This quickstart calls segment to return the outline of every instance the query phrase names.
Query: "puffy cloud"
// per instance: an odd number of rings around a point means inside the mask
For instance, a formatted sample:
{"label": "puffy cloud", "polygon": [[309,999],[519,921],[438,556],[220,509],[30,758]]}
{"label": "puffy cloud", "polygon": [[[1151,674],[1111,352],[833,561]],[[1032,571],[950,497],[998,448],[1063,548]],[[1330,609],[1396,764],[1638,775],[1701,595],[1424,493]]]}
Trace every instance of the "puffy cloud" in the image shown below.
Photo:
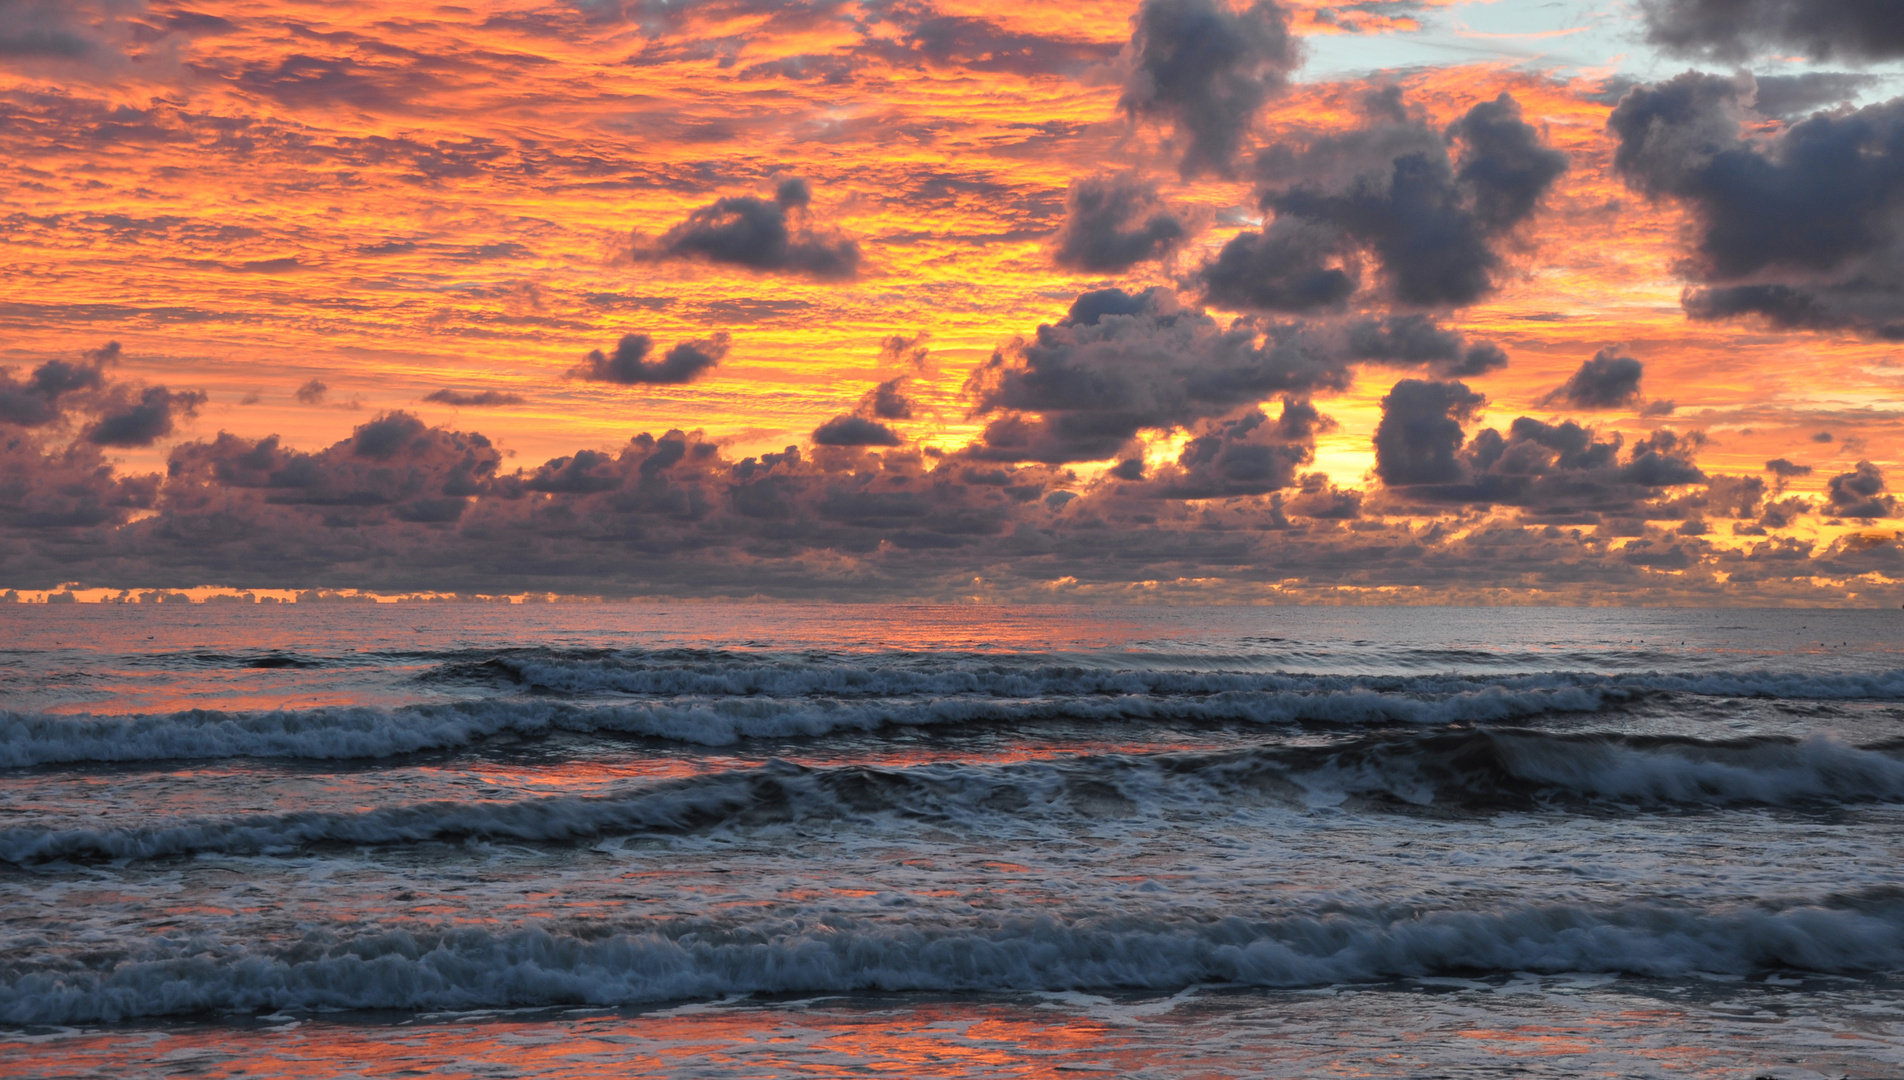
{"label": "puffy cloud", "polygon": [[1797,51],[1820,61],[1839,57],[1857,60],[1883,60],[1904,57],[1904,9],[1886,0],[1641,0],[1649,41],[1679,54],[1742,62],[1757,55]]}
{"label": "puffy cloud", "polygon": [[627,251],[631,259],[672,258],[701,260],[770,273],[790,273],[822,280],[846,280],[856,276],[862,255],[856,241],[816,227],[810,219],[810,189],[804,180],[790,179],[779,183],[772,201],[751,196],[729,196],[694,211],[652,243],[638,236]]}
{"label": "puffy cloud", "polygon": [[1277,395],[1341,389],[1348,383],[1347,363],[1303,334],[1301,327],[1237,320],[1225,328],[1203,311],[1181,307],[1173,293],[1155,288],[1135,294],[1116,289],[1079,294],[1066,317],[999,351],[972,378],[976,415],[996,416],[970,453],[989,460],[1055,463],[1104,460],[1117,456],[1141,430],[1172,430],[1227,415]]}
{"label": "puffy cloud", "polygon": [[1565,383],[1543,399],[1544,403],[1563,403],[1584,409],[1611,409],[1636,404],[1639,400],[1643,365],[1638,359],[1618,354],[1616,346],[1600,350],[1580,367]]}
{"label": "puffy cloud", "polygon": [[1755,92],[1750,75],[1723,77],[1689,72],[1662,84],[1633,88],[1612,113],[1608,127],[1618,141],[1614,166],[1631,188],[1655,199],[1672,199],[1692,208],[1700,224],[1694,271],[1701,285],[1685,293],[1684,308],[1695,319],[1724,319],[1753,314],[1784,327],[1846,328],[1887,340],[1904,336],[1904,98],[1841,113],[1819,113],[1767,135],[1747,137],[1744,126]]}
{"label": "puffy cloud", "polygon": [[[624,335],[611,354],[592,349],[580,364],[568,372],[570,378],[626,385],[659,384],[682,384],[692,381],[717,364],[727,353],[732,339],[726,332],[720,332],[707,339],[680,343],[669,349],[659,361],[646,359],[654,347],[650,335],[634,333]],[[445,400],[432,395],[431,400]]]}
{"label": "puffy cloud", "polygon": [[50,360],[40,365],[25,379],[16,379],[10,369],[0,369],[0,422],[32,427],[53,423],[62,417],[61,400],[64,396],[103,389],[105,385],[104,367],[118,359],[121,353],[118,342],[111,342],[102,348],[89,353],[77,364],[61,360]]}
{"label": "puffy cloud", "polygon": [[1896,496],[1890,495],[1882,470],[1870,461],[1859,461],[1853,471],[1832,477],[1828,485],[1828,511],[1841,516],[1866,519],[1897,516]]}
{"label": "puffy cloud", "polygon": [[1279,419],[1272,421],[1259,409],[1250,409],[1235,420],[1207,422],[1196,436],[1186,442],[1175,464],[1158,470],[1143,491],[1149,497],[1194,500],[1264,494],[1294,485],[1298,470],[1312,462],[1315,433],[1334,426],[1308,402],[1284,398]]}
{"label": "puffy cloud", "polygon": [[[1359,259],[1365,253],[1376,258],[1394,300],[1417,306],[1465,305],[1490,292],[1501,261],[1494,244],[1533,212],[1542,196],[1568,165],[1566,156],[1544,144],[1537,130],[1522,119],[1519,104],[1508,94],[1477,104],[1443,133],[1408,113],[1397,90],[1391,88],[1365,100],[1366,123],[1361,128],[1272,145],[1258,157],[1259,203],[1277,218],[1261,231],[1239,233],[1198,274],[1207,302],[1240,308],[1302,312],[1341,304],[1360,288]],[[1460,146],[1458,158],[1450,156],[1450,143]]]}
{"label": "puffy cloud", "polygon": [[1783,480],[1809,475],[1814,471],[1812,466],[1797,464],[1785,458],[1779,458],[1765,462],[1765,469],[1781,480]]}
{"label": "puffy cloud", "polygon": [[813,443],[822,446],[844,446],[857,447],[901,445],[903,441],[890,427],[875,420],[849,414],[835,417],[821,425],[812,433]]}
{"label": "puffy cloud", "polygon": [[1156,118],[1170,122],[1183,149],[1181,167],[1185,177],[1206,173],[1228,175],[1262,105],[1286,86],[1289,74],[1300,61],[1299,41],[1289,33],[1287,13],[1272,0],[1259,0],[1240,12],[1222,0],[1143,0],[1133,20],[1132,67],[1119,106],[1135,118]]}
{"label": "puffy cloud", "polygon": [[124,524],[132,512],[152,508],[158,496],[160,477],[155,474],[119,476],[98,447],[83,442],[50,451],[25,434],[0,431],[0,526],[34,531],[87,529]]}
{"label": "puffy cloud", "polygon": [[1351,359],[1395,366],[1427,365],[1441,376],[1453,378],[1477,376],[1505,367],[1508,363],[1506,352],[1491,342],[1470,342],[1460,333],[1438,326],[1432,318],[1419,313],[1353,320],[1346,327],[1347,354]]}
{"label": "puffy cloud", "polygon": [[295,391],[295,399],[301,403],[314,405],[323,403],[329,389],[328,385],[316,378],[312,378]]}
{"label": "puffy cloud", "polygon": [[1096,177],[1075,181],[1067,195],[1065,221],[1056,239],[1054,260],[1060,267],[1096,273],[1120,273],[1141,262],[1167,255],[1187,236],[1184,221],[1158,207],[1154,188],[1125,177],[1113,178]]}
{"label": "puffy cloud", "polygon": [[350,438],[312,454],[284,448],[276,435],[255,441],[222,432],[213,441],[182,444],[170,453],[165,490],[168,513],[196,519],[213,510],[255,521],[272,519],[263,506],[301,507],[318,518],[312,522],[300,515],[276,516],[277,523],[287,527],[328,521],[332,526],[357,525],[389,519],[440,524],[460,517],[470,497],[489,492],[501,455],[486,438],[428,426],[411,414],[399,411],[385,414],[357,427]]}
{"label": "puffy cloud", "polygon": [[1462,383],[1406,379],[1398,382],[1382,400],[1382,416],[1374,435],[1377,475],[1388,485],[1451,484],[1463,478],[1463,468],[1457,454],[1465,440],[1463,425],[1486,400]]}
{"label": "puffy cloud", "polygon": [[881,420],[912,419],[914,410],[912,401],[905,393],[906,378],[902,376],[881,382],[872,393],[870,404],[872,415]]}
{"label": "puffy cloud", "polygon": [[207,395],[199,391],[169,391],[165,386],[153,386],[140,391],[136,400],[122,402],[107,408],[85,434],[86,440],[101,446],[126,447],[148,446],[173,433],[176,418],[195,416],[198,408],[208,400]]}
{"label": "puffy cloud", "polygon": [[[1654,520],[1727,510],[1728,516],[1749,517],[1756,514],[1764,483],[1755,478],[1707,477],[1693,461],[1703,437],[1661,429],[1636,442],[1622,459],[1623,439],[1617,433],[1605,439],[1573,420],[1551,423],[1528,417],[1515,418],[1504,435],[1491,427],[1469,437],[1463,428],[1485,399],[1460,383],[1402,380],[1383,401],[1383,416],[1375,434],[1376,473],[1402,503],[1453,503],[1517,508],[1530,520],[1572,524]],[[1674,499],[1670,489],[1706,488]]]}

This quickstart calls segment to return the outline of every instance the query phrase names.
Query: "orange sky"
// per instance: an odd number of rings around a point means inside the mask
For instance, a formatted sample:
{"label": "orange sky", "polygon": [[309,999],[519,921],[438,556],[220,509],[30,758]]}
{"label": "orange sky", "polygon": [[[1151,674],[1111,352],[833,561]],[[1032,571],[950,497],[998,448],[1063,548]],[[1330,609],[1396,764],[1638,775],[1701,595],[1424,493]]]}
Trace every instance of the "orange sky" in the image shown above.
{"label": "orange sky", "polygon": [[[204,391],[204,403],[160,441],[105,450],[121,476],[160,470],[178,445],[228,432],[316,452],[393,409],[495,441],[507,472],[589,448],[615,452],[637,431],[698,430],[730,461],[799,443],[886,378],[909,376],[914,415],[892,423],[907,447],[957,456],[984,429],[968,379],[995,349],[1057,318],[1086,289],[1179,287],[1234,234],[1263,220],[1247,174],[1180,176],[1177,131],[1118,108],[1131,69],[1133,3],[951,0],[877,8],[828,3],[471,0],[458,4],[276,0],[93,2],[25,8],[74,47],[0,58],[0,145],[5,154],[0,359],[16,375],[118,341],[113,381]],[[1368,90],[1392,84],[1431,129],[1506,91],[1569,167],[1503,245],[1496,289],[1473,304],[1430,311],[1445,326],[1502,346],[1512,362],[1463,381],[1488,399],[1468,429],[1571,416],[1631,444],[1659,427],[1704,435],[1697,461],[1706,474],[1760,475],[1773,457],[1812,466],[1788,491],[1814,501],[1861,459],[1899,475],[1897,346],[1842,331],[1689,321],[1680,303],[1696,221],[1686,205],[1633,192],[1612,172],[1607,71],[1558,71],[1479,56],[1471,62],[1292,84],[1260,111],[1249,146],[1355,128]],[[767,197],[788,176],[808,181],[817,230],[858,243],[862,262],[849,281],[641,255],[697,209],[725,196]],[[1171,256],[1100,276],[1055,266],[1052,247],[1072,181],[1104,173],[1145,179],[1193,233]],[[1385,393],[1410,371],[1362,365],[1345,390],[1317,392],[1313,403],[1337,425],[1317,436],[1312,465],[1334,485],[1376,493],[1372,439]],[[641,332],[665,348],[725,331],[732,346],[708,375],[680,385],[621,385],[569,377],[588,352]],[[1542,402],[1592,354],[1610,345],[1646,364],[1640,401],[1592,412]],[[1363,23],[1318,22],[1331,5],[1291,5],[1296,34],[1407,34],[1435,15],[1434,5],[1370,5]],[[0,559],[0,587],[46,588],[47,533],[22,531]],[[1820,510],[1772,534],[1827,545],[1847,532],[1889,537],[1896,520],[1839,520]],[[160,578],[120,562],[60,579],[109,588],[275,583]],[[1894,578],[1876,571],[1858,584],[1839,575],[1810,597],[1887,596]],[[1152,463],[1173,462],[1191,430],[1145,429]],[[506,404],[460,408],[424,399],[441,390],[509,395]],[[881,353],[884,338],[926,334],[924,364]],[[1115,460],[1067,465],[1081,495]],[[1389,528],[1426,528],[1432,512],[1390,510]],[[364,584],[316,570],[286,588]],[[1716,528],[1706,543],[1734,548],[1763,542]],[[162,500],[124,515],[130,523],[171,511]]]}

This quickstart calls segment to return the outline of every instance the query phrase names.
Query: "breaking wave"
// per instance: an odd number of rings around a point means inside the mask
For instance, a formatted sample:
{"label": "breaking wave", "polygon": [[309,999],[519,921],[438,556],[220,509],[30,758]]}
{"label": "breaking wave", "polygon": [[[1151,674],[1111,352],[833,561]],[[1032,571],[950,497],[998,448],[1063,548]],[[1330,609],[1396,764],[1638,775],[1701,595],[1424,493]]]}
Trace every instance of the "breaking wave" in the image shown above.
{"label": "breaking wave", "polygon": [[862,666],[769,667],[753,671],[599,666],[586,665],[521,677],[538,688],[614,690],[621,698],[583,702],[555,697],[502,698],[387,708],[360,706],[261,711],[200,710],[127,716],[69,715],[0,711],[0,769],[66,763],[232,758],[363,759],[463,748],[497,736],[538,737],[557,732],[618,734],[720,747],[751,739],[873,732],[887,727],[928,727],[1048,721],[1285,724],[1356,726],[1515,723],[1549,715],[1598,712],[1673,694],[1811,700],[1904,700],[1904,671],[1864,675],[1603,675],[1568,673],[1489,678],[1458,676],[1364,677],[1061,668],[983,670],[968,665],[912,674]]}
{"label": "breaking wave", "polygon": [[1826,737],[1726,741],[1487,730],[1396,738],[1371,738],[1329,747],[1272,747],[1204,754],[1104,755],[995,764],[941,762],[893,769],[856,765],[809,767],[776,760],[751,768],[638,784],[614,794],[487,802],[434,801],[353,812],[308,812],[75,828],[18,827],[0,830],[0,859],[11,863],[284,852],[319,844],[381,846],[466,840],[555,843],[628,835],[660,835],[879,818],[967,827],[994,835],[1081,818],[1132,817],[1162,813],[1220,815],[1258,804],[1310,809],[1358,800],[1380,805],[1486,812],[1502,809],[1836,805],[1904,800],[1904,762],[1897,744],[1857,748]]}
{"label": "breaking wave", "polygon": [[913,991],[1170,990],[1208,983],[1300,987],[1444,974],[1610,972],[1665,977],[1702,973],[1742,975],[1783,969],[1845,974],[1904,968],[1904,907],[1893,898],[1861,902],[1854,898],[1809,905],[1706,910],[1658,905],[1613,906],[1531,905],[1475,910],[1340,910],[1261,918],[1192,919],[1165,913],[1112,916],[1056,916],[894,923],[839,918],[785,918],[730,926],[699,920],[505,931],[463,929],[310,936],[285,948],[250,946],[213,939],[145,939],[113,962],[96,964],[11,962],[0,972],[0,1022],[69,1025],[161,1015],[289,1010],[428,1009],[631,1004],[716,998],[730,994]]}

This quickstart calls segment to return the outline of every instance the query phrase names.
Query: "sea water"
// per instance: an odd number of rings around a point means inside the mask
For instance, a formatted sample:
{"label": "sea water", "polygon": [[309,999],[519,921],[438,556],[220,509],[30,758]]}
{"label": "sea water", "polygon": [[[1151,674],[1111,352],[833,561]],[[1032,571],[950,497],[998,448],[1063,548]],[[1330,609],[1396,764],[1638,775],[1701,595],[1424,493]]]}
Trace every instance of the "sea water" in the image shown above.
{"label": "sea water", "polygon": [[1904,612],[1559,609],[876,607],[778,604],[0,606],[0,1071],[10,1076],[1119,1075],[1185,1077],[1350,1075],[1893,1076],[1904,1074]]}

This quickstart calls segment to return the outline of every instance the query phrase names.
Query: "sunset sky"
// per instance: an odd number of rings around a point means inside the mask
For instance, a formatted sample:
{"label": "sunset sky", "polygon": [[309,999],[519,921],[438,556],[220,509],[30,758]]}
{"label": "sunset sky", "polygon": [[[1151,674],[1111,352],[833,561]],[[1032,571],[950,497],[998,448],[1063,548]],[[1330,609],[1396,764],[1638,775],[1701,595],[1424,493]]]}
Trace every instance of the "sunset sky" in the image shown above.
{"label": "sunset sky", "polygon": [[0,590],[331,590],[414,593],[1044,600],[1881,604],[1904,602],[1904,425],[1904,12],[1860,0],[1361,1],[1095,0],[468,0],[458,5],[367,0],[0,0],[0,276]]}

